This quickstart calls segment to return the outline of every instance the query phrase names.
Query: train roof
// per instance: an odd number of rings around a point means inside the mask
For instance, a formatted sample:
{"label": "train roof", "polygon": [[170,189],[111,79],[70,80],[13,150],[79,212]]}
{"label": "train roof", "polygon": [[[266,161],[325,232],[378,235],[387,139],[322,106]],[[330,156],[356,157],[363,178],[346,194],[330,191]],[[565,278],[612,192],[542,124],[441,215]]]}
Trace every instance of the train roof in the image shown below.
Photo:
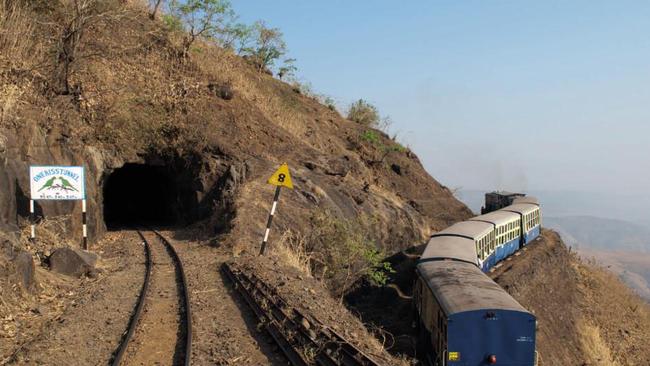
{"label": "train roof", "polygon": [[525,196],[525,194],[523,193],[512,192],[503,190],[500,191],[496,191],[488,192],[485,194],[490,195],[511,196]]}
{"label": "train roof", "polygon": [[513,200],[513,204],[519,204],[524,203],[531,204],[539,206],[539,200],[535,197],[530,196],[526,196],[524,197],[520,197],[516,198]]}
{"label": "train roof", "polygon": [[492,223],[496,225],[504,224],[513,220],[514,219],[519,219],[519,215],[515,213],[501,210],[497,210],[489,213],[471,218],[470,221],[483,221]]}
{"label": "train roof", "polygon": [[447,315],[451,315],[464,312],[479,310],[507,310],[523,312],[529,312],[511,296],[477,267],[471,264],[457,261],[432,261],[417,264],[417,271],[427,285],[431,289],[439,303]]}
{"label": "train roof", "polygon": [[474,240],[462,237],[454,236],[437,236],[430,239],[423,253],[420,258],[420,262],[435,260],[452,259],[470,263],[475,266],[477,265],[477,258],[476,245]]}
{"label": "train roof", "polygon": [[473,239],[474,240],[483,236],[493,230],[493,225],[488,223],[477,221],[464,221],[455,224],[443,230],[432,235],[432,237],[439,236],[461,236]]}
{"label": "train roof", "polygon": [[513,212],[524,214],[527,214],[539,209],[539,206],[535,205],[536,204],[522,203],[518,203],[503,208],[500,210],[504,211]]}

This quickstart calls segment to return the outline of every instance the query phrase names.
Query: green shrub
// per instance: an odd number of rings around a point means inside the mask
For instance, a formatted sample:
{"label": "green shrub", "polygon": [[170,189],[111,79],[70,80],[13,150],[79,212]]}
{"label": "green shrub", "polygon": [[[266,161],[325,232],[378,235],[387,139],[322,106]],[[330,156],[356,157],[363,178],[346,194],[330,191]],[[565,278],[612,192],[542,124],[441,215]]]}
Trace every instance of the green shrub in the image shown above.
{"label": "green shrub", "polygon": [[379,134],[372,130],[366,130],[361,136],[362,139],[366,141],[375,144],[379,144],[380,140]]}
{"label": "green shrub", "polygon": [[377,245],[372,238],[372,224],[377,221],[362,215],[354,219],[346,219],[337,217],[328,211],[317,211],[310,218],[313,229],[308,238],[308,248],[312,262],[312,273],[326,282],[335,295],[343,296],[355,281],[362,277],[366,278],[375,285],[383,285],[389,280],[389,274],[394,272],[389,263],[384,261],[385,254],[377,249]]}

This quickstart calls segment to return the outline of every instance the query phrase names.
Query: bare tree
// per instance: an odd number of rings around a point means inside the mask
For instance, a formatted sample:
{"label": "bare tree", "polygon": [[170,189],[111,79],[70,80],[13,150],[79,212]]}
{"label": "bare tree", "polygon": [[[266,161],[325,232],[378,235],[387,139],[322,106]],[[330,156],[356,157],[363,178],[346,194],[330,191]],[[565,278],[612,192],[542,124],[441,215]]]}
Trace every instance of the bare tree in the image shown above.
{"label": "bare tree", "polygon": [[63,24],[63,27],[58,40],[57,49],[57,61],[55,71],[55,80],[57,93],[66,95],[70,93],[70,87],[69,82],[72,65],[77,55],[77,51],[85,30],[92,17],[94,8],[96,4],[96,0],[73,0],[68,3],[69,9],[66,9],[67,17]]}
{"label": "bare tree", "polygon": [[159,9],[163,2],[163,0],[154,0],[153,3],[153,9],[151,13],[150,12],[150,17],[153,21],[155,19],[159,10]]}
{"label": "bare tree", "polygon": [[80,52],[84,35],[90,25],[118,19],[124,7],[118,3],[104,0],[66,0],[61,2],[63,5],[62,16],[62,20],[54,25],[59,27],[60,30],[55,41],[55,65],[53,74],[54,78],[55,90],[58,94],[66,95],[71,93],[70,78],[73,72],[74,66],[78,59],[91,56]]}

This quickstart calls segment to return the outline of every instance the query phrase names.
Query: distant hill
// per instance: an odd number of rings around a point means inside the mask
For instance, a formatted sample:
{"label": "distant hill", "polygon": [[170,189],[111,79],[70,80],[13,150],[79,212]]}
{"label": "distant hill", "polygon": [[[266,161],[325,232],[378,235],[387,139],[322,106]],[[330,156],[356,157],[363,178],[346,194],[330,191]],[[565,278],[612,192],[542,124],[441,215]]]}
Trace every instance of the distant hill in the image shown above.
{"label": "distant hill", "polygon": [[567,217],[545,217],[543,222],[545,226],[558,230],[566,244],[576,249],[581,256],[587,259],[593,259],[597,262],[616,274],[629,286],[645,299],[650,300],[650,230],[643,226],[625,221],[588,216],[571,216]]}
{"label": "distant hill", "polygon": [[544,216],[543,221],[545,226],[553,228],[562,233],[567,244],[580,247],[612,251],[617,250],[633,251],[645,253],[650,253],[650,230],[644,226],[637,224],[621,220],[603,218],[591,216],[578,216],[552,217]]}
{"label": "distant hill", "polygon": [[[522,192],[539,198],[543,205],[544,215],[556,217],[565,216],[591,216],[617,219],[637,223],[650,229],[650,219],[648,214],[650,205],[650,194],[645,196],[635,195],[617,192],[606,193],[566,191],[533,190]],[[480,190],[461,190],[455,195],[475,212],[479,212],[484,202],[484,195],[486,191]]]}

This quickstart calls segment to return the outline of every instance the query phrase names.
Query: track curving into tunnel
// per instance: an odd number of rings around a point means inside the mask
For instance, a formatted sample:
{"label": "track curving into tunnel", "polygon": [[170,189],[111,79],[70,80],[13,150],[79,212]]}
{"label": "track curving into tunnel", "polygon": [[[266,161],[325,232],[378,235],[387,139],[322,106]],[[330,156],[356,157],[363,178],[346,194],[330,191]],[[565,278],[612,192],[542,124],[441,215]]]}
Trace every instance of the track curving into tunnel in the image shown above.
{"label": "track curving into tunnel", "polygon": [[119,346],[114,353],[111,365],[116,366],[124,364],[160,364],[189,366],[191,362],[192,336],[192,321],[190,300],[185,272],[179,256],[171,243],[157,231],[151,230],[146,232],[137,231],[142,240],[146,258],[145,267],[145,277],[140,294],[127,329]]}

